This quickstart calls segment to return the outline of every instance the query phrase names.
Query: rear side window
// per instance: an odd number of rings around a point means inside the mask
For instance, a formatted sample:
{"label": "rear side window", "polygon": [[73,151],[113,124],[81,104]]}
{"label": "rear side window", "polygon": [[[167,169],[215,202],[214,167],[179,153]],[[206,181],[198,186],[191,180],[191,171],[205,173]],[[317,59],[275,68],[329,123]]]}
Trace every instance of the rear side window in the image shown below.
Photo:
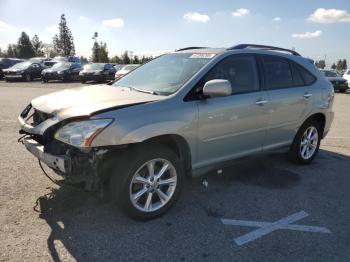
{"label": "rear side window", "polygon": [[251,92],[259,90],[259,80],[257,70],[256,62],[254,56],[231,56],[218,63],[204,78],[205,82],[215,79],[222,79],[227,80],[231,83],[232,89],[232,94]]}
{"label": "rear side window", "polygon": [[266,85],[268,89],[279,89],[291,87],[295,84],[293,84],[293,79],[291,69],[289,63],[286,59],[284,59],[277,57],[264,56],[263,59],[264,68]]}
{"label": "rear side window", "polygon": [[314,82],[316,81],[316,77],[314,76],[304,68],[302,66],[298,65],[296,65],[305,83],[305,85],[310,85]]}
{"label": "rear side window", "polygon": [[296,63],[291,62],[290,64],[292,71],[293,78],[293,82],[294,86],[298,87],[299,86],[304,86],[305,84],[303,79],[296,65],[294,64]]}

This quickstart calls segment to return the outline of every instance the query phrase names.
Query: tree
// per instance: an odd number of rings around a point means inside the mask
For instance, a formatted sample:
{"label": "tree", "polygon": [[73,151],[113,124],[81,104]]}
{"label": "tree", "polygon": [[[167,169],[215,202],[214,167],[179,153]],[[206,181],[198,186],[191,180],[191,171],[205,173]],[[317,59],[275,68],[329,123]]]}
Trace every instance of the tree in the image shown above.
{"label": "tree", "polygon": [[137,55],[135,55],[132,62],[134,64],[140,64],[140,60]]}
{"label": "tree", "polygon": [[347,69],[347,60],[345,59],[343,59],[342,64],[342,69],[345,69],[343,70]]}
{"label": "tree", "polygon": [[110,62],[113,63],[118,64],[122,64],[123,61],[122,60],[118,55],[116,55],[110,59]]}
{"label": "tree", "polygon": [[59,31],[58,35],[56,34],[53,38],[53,45],[55,52],[56,52],[60,55],[67,56],[73,55],[75,54],[75,50],[74,41],[72,34],[68,26],[67,27],[67,23],[64,13],[63,15],[62,13],[61,18],[59,25]]}
{"label": "tree", "polygon": [[5,57],[5,53],[3,52],[1,48],[0,49],[0,55],[1,59],[3,57]]}
{"label": "tree", "polygon": [[35,56],[40,57],[44,56],[44,55],[43,46],[44,48],[42,41],[40,41],[39,37],[36,35],[35,34],[31,41],[35,54]]}
{"label": "tree", "polygon": [[336,70],[340,71],[340,70],[344,69],[342,68],[343,66],[343,62],[340,58],[340,61],[339,59],[336,66]]}
{"label": "tree", "polygon": [[88,63],[88,59],[86,57],[82,56],[80,56],[80,60],[82,65],[87,64]]}
{"label": "tree", "polygon": [[334,62],[331,67],[331,69],[335,70],[337,67],[337,66]]}
{"label": "tree", "polygon": [[125,51],[121,56],[122,63],[125,64],[130,64],[131,62],[131,60],[129,56],[128,51]]}
{"label": "tree", "polygon": [[101,41],[99,44],[97,40],[98,36],[98,34],[99,33],[95,32],[92,38],[93,40],[94,38],[94,42],[92,50],[92,56],[91,58],[92,62],[97,62],[108,63],[109,61],[108,55],[107,44],[106,43]]}
{"label": "tree", "polygon": [[317,68],[324,69],[326,67],[325,60],[318,60],[320,61],[316,61],[315,65]]}
{"label": "tree", "polygon": [[32,44],[28,35],[24,32],[22,32],[20,37],[18,40],[17,48],[18,50],[18,57],[21,58],[27,59],[35,56],[35,52]]}
{"label": "tree", "polygon": [[8,48],[6,52],[6,57],[10,57],[11,59],[11,57],[15,58],[18,57],[18,50],[17,45],[13,44],[9,44],[8,47]]}
{"label": "tree", "polygon": [[154,59],[152,58],[154,57],[150,56],[149,57],[143,56],[141,60],[142,65],[143,64],[148,62],[152,60]]}

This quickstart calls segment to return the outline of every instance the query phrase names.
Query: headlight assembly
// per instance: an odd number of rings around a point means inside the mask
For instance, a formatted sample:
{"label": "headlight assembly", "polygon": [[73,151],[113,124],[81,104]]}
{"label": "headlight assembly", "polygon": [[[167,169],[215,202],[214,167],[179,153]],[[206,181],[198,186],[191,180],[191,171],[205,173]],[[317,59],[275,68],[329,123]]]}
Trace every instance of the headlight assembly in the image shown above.
{"label": "headlight assembly", "polygon": [[113,121],[112,119],[95,119],[91,120],[87,120],[72,122],[65,125],[58,130],[55,134],[55,139],[70,145],[77,147],[90,147],[93,140],[97,135]]}

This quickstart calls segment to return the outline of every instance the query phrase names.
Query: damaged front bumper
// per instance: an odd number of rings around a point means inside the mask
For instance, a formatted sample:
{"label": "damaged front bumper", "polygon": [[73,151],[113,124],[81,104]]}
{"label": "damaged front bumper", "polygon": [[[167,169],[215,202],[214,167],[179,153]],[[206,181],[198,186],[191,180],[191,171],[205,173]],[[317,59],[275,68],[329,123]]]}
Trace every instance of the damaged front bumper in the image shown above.
{"label": "damaged front bumper", "polygon": [[44,146],[32,139],[23,138],[23,143],[28,151],[30,152],[37,158],[51,168],[60,172],[67,174],[71,172],[71,159],[68,157],[64,155],[54,155],[44,152]]}
{"label": "damaged front bumper", "polygon": [[78,184],[88,191],[95,191],[100,190],[106,180],[108,173],[109,162],[107,158],[108,153],[110,150],[106,148],[91,148],[86,152],[74,147],[67,145],[55,140],[45,145],[41,144],[35,140],[29,137],[25,137],[21,140],[28,151],[33,154],[36,158],[49,167],[57,174],[63,178],[66,184]]}

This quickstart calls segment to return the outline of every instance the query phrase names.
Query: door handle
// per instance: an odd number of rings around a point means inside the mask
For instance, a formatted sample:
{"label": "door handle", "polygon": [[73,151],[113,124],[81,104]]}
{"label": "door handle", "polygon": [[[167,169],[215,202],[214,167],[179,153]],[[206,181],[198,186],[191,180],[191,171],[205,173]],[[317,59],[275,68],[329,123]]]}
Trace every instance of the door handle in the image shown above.
{"label": "door handle", "polygon": [[268,104],[268,101],[264,99],[259,99],[254,103],[257,105],[262,106],[266,104],[267,102]]}
{"label": "door handle", "polygon": [[312,95],[313,94],[307,92],[302,96],[307,99],[311,97]]}

